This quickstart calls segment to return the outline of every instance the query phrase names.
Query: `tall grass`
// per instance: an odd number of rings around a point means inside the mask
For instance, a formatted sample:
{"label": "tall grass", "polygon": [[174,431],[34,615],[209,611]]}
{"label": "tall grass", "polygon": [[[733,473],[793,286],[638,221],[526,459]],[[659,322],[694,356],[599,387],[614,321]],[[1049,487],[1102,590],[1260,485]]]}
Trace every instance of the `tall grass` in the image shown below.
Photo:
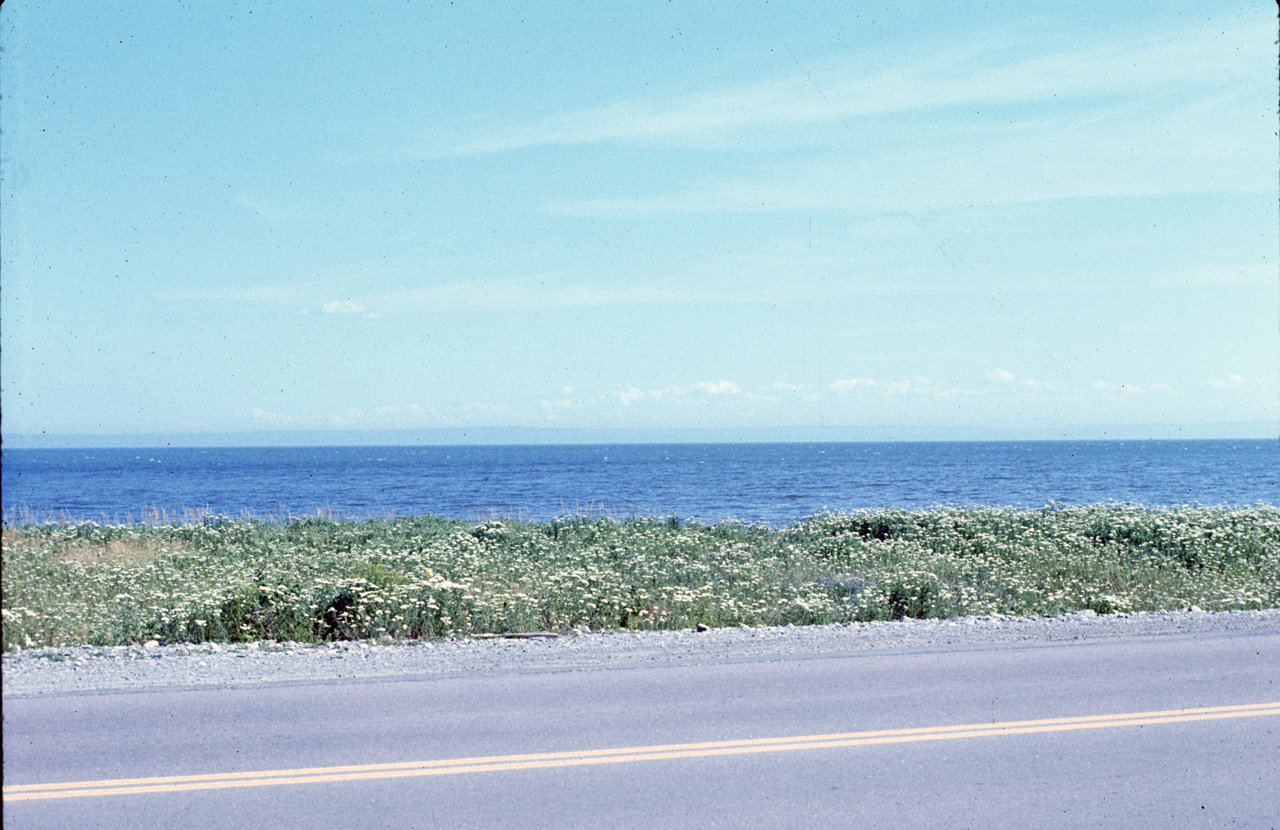
{"label": "tall grass", "polygon": [[1183,608],[1255,608],[1280,606],[1280,509],[1273,507],[1147,509],[1120,504],[1053,509],[951,508],[824,513],[781,529],[730,521],[707,525],[672,518],[577,516],[542,523],[498,518],[469,522],[426,516],[351,521],[318,517],[273,522],[202,515],[168,523],[16,522],[3,529],[3,645],[121,644],[156,639],[163,641],[319,640],[375,637],[412,638],[538,630],[645,628],[830,622],[997,613],[1032,614],[1092,609],[1100,613]]}

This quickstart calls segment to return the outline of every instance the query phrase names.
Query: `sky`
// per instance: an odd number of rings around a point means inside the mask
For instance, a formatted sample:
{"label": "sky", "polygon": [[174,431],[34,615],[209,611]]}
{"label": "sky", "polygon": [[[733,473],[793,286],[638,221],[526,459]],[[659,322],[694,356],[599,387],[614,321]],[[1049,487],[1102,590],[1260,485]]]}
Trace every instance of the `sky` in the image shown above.
{"label": "sky", "polygon": [[0,7],[0,429],[6,439],[26,434],[142,435],[476,428],[773,430],[906,424],[926,430],[1070,435],[1091,426],[1240,424],[1280,431],[1280,161],[1275,7],[1262,2],[988,3],[587,2],[583,3],[93,2],[10,0]]}

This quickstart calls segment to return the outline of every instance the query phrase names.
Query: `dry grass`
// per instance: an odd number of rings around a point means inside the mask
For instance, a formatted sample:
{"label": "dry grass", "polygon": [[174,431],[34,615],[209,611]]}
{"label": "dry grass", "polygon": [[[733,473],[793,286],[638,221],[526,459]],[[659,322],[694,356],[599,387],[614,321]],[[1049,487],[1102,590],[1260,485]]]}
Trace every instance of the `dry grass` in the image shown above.
{"label": "dry grass", "polygon": [[[66,541],[50,551],[51,557],[55,562],[102,566],[131,566],[149,563],[161,555],[191,553],[190,549],[161,538],[142,537],[99,541],[79,539]],[[21,527],[4,528],[2,543],[5,548],[23,548],[31,543]]]}

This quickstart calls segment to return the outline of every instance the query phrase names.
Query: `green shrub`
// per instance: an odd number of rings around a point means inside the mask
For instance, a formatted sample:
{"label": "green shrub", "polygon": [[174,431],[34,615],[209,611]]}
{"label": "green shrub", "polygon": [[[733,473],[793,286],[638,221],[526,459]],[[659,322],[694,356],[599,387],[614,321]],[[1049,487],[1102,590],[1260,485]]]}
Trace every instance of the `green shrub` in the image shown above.
{"label": "green shrub", "polygon": [[494,519],[476,524],[430,516],[361,521],[314,518],[281,523],[202,516],[198,522],[165,525],[21,524],[3,528],[3,644],[9,646],[270,639],[312,641],[377,637],[410,638],[573,628],[687,628],[696,625],[793,624],[985,614],[1059,613],[1085,609],[1106,613],[1199,606],[1208,609],[1280,606],[1280,511],[1276,507],[1151,509],[1113,504],[1037,510],[982,508],[891,509],[821,514],[783,528],[729,521],[708,525],[676,518],[569,517],[541,523]]}

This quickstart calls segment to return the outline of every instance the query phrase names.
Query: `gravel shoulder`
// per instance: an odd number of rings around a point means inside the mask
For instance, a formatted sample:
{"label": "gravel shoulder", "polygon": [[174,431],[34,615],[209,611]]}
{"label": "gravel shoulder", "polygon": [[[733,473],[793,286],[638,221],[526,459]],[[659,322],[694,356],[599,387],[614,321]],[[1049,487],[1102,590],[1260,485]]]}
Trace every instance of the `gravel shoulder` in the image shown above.
{"label": "gravel shoulder", "polygon": [[1099,616],[1090,611],[1060,616],[1014,617],[997,615],[939,620],[911,620],[798,627],[722,628],[705,631],[575,632],[555,638],[491,639],[466,638],[386,644],[364,642],[307,644],[268,641],[244,644],[193,644],[47,648],[5,653],[0,660],[4,698],[171,688],[241,687],[287,683],[325,683],[374,678],[451,676],[460,673],[586,670],[650,665],[814,656],[888,650],[920,650],[1172,636],[1244,633],[1280,634],[1280,608],[1257,611],[1222,611],[1145,612]]}

